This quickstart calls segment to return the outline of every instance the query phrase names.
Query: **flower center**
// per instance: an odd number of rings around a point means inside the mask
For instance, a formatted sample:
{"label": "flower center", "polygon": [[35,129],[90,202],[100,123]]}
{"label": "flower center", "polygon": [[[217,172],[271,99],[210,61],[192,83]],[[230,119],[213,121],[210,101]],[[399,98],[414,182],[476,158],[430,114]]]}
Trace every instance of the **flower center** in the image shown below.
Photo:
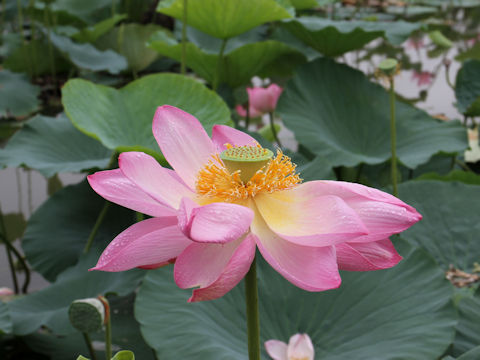
{"label": "flower center", "polygon": [[227,143],[227,149],[220,154],[215,155],[211,161],[198,173],[196,185],[197,194],[211,199],[207,201],[215,201],[236,202],[250,198],[261,192],[271,193],[292,188],[302,180],[295,171],[296,165],[291,162],[290,158],[278,150],[275,158],[271,151],[260,146],[245,146],[233,147]]}
{"label": "flower center", "polygon": [[254,176],[256,172],[265,166],[273,156],[273,152],[267,149],[265,149],[259,146],[242,146],[238,147],[231,147],[221,153],[220,158],[228,170],[232,173],[240,171],[239,175],[242,182],[245,184]]}

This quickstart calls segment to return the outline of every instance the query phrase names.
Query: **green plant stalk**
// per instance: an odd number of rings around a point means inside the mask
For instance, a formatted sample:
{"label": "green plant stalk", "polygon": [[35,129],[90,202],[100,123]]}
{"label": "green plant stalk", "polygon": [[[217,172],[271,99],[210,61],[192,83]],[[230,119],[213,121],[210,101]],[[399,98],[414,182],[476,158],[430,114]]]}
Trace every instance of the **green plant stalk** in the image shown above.
{"label": "green plant stalk", "polygon": [[[29,5],[30,27],[31,25],[31,41],[34,41],[36,36],[36,24],[34,20],[33,22],[34,14],[34,10],[35,0],[30,0]],[[35,45],[31,46],[31,52],[32,64],[33,64],[32,68],[33,72],[32,73],[32,77],[37,75],[37,70],[36,66],[37,62],[36,51]]]}
{"label": "green plant stalk", "polygon": [[[111,318],[110,307],[106,305],[105,310],[107,312],[105,315],[106,320],[105,329],[105,352],[106,360],[110,360],[112,357],[112,339]],[[108,305],[108,300],[104,299],[107,303]]]}
{"label": "green plant stalk", "polygon": [[5,23],[5,16],[6,10],[5,12],[6,4],[6,0],[2,0],[2,11],[0,21],[1,21],[0,26],[0,31],[2,34],[4,29]]}
{"label": "green plant stalk", "polygon": [[16,275],[13,259],[11,255],[13,253],[20,263],[23,268],[25,272],[25,279],[24,283],[22,287],[22,291],[25,295],[27,292],[31,277],[30,270],[27,265],[22,255],[8,240],[5,224],[3,219],[3,215],[0,210],[0,228],[2,229],[3,233],[0,234],[4,241],[7,251],[8,260],[11,268],[15,291],[17,294],[19,293],[18,282]]}
{"label": "green plant stalk", "polygon": [[94,239],[104,219],[110,205],[110,202],[106,201],[102,209],[99,214],[92,230],[89,236],[85,247],[83,253],[88,253],[92,245]]}
{"label": "green plant stalk", "polygon": [[391,149],[391,174],[393,190],[393,195],[398,197],[397,174],[397,167],[396,144],[396,121],[395,117],[396,113],[395,108],[395,103],[396,95],[395,97],[394,75],[391,75],[389,81],[390,79],[390,127]]}
{"label": "green plant stalk", "polygon": [[56,84],[56,73],[54,56],[53,51],[53,45],[51,41],[51,35],[50,14],[49,16],[50,10],[49,5],[47,4],[44,9],[44,21],[47,28],[47,33],[48,47],[49,57],[50,69],[52,77],[54,84]]}
{"label": "green plant stalk", "polygon": [[249,106],[249,102],[248,100],[246,107],[246,112],[245,123],[245,127],[248,131],[248,128],[250,124],[250,113]]}
{"label": "green plant stalk", "polygon": [[183,5],[182,29],[182,45],[181,66],[181,74],[185,75],[186,73],[186,68],[187,46],[187,40],[186,36],[187,22],[187,14],[188,0],[184,0]]}
{"label": "green plant stalk", "polygon": [[274,125],[274,114],[275,113],[271,112],[269,114],[269,121],[272,133],[276,142],[280,148],[282,148],[282,144],[279,139]]}
{"label": "green plant stalk", "polygon": [[9,241],[7,237],[5,224],[3,219],[3,215],[0,211],[0,227],[2,231],[0,234],[2,237],[3,241],[5,245],[9,265],[11,272],[14,289],[15,294],[19,294],[19,289],[17,275],[15,269],[12,253],[12,248],[13,246]]}
{"label": "green plant stalk", "polygon": [[97,360],[96,354],[93,348],[91,340],[88,334],[89,333],[82,333],[83,336],[87,347],[88,348],[91,359],[92,360]]}
{"label": "green plant stalk", "polygon": [[248,348],[249,360],[260,360],[260,325],[259,320],[258,297],[257,277],[256,270],[256,260],[255,257],[245,278],[246,313],[247,321],[247,328]]}
{"label": "green plant stalk", "polygon": [[213,85],[213,91],[217,91],[219,85],[223,62],[224,53],[225,49],[228,39],[223,39],[220,50],[217,60],[216,69],[216,74]]}
{"label": "green plant stalk", "polygon": [[21,0],[17,0],[17,11],[18,23],[20,34],[22,39],[22,43],[25,45],[26,42],[23,29],[23,14]]}
{"label": "green plant stalk", "polygon": [[116,0],[112,0],[111,5],[111,16],[114,17],[116,13],[116,8],[115,4]]}
{"label": "green plant stalk", "polygon": [[3,240],[5,244],[8,261],[11,272],[13,285],[14,285],[14,290],[15,294],[19,294],[19,290],[18,281],[16,273],[12,255],[11,252],[11,245],[7,239],[3,237]]}

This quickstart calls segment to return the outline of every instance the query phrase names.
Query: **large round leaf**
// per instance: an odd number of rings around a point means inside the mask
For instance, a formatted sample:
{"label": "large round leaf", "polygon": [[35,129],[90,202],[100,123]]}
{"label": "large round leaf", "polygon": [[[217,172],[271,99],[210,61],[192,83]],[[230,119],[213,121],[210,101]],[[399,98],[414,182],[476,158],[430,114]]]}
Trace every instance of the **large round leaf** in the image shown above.
{"label": "large round leaf", "polygon": [[457,74],[456,81],[455,93],[457,100],[457,106],[460,112],[470,116],[476,116],[480,115],[480,60],[467,60]]}
{"label": "large round leaf", "polygon": [[[282,19],[292,17],[293,9],[288,7],[288,2],[283,0],[189,0],[187,4],[188,9],[187,23],[192,26],[208,34],[218,38],[227,39],[236,36],[264,23]],[[183,12],[184,0],[165,0],[158,3],[157,11],[181,20],[183,17]]]}
{"label": "large round leaf", "polygon": [[0,299],[0,335],[3,331],[3,333],[10,333],[12,329],[12,326],[10,318],[10,313],[6,303],[3,303]]}
{"label": "large round leaf", "polygon": [[152,120],[157,107],[166,104],[178,107],[197,117],[209,132],[214,124],[227,124],[230,120],[230,110],[219,96],[197,81],[190,78],[174,74],[159,74],[146,76],[131,83],[119,90],[78,79],[68,81],[62,90],[62,101],[67,114],[77,128],[91,136],[98,139],[108,148],[120,151],[144,151],[154,155],[159,153],[159,148],[152,134]]}
{"label": "large round leaf", "polygon": [[[105,201],[94,192],[85,181],[77,185],[67,187],[57,192],[51,197],[30,217],[25,234],[22,240],[22,247],[31,266],[49,281],[54,281],[59,273],[76,263],[86,244],[87,240],[104,205]],[[130,224],[134,219],[133,212],[110,203],[110,207],[96,235],[94,244],[102,248]]]}
{"label": "large round leaf", "polygon": [[[257,42],[244,45],[225,53],[219,79],[219,83],[225,83],[232,87],[235,87],[249,83],[252,77],[259,74],[265,69],[269,67],[281,57],[289,57],[289,63],[291,67],[306,61],[303,55],[296,50],[280,42],[271,40],[269,41]],[[187,43],[186,65],[210,83],[214,82],[217,75],[217,63],[219,60],[219,54],[200,49],[193,43]],[[182,45],[174,39],[163,32],[157,32],[150,40],[150,47],[161,54],[175,59],[180,62],[182,56]]]}
{"label": "large round leaf", "polygon": [[37,98],[40,92],[40,88],[30,83],[27,77],[23,74],[14,73],[7,70],[0,70],[0,117],[9,116],[25,116],[38,109],[39,101]]}
{"label": "large round leaf", "polygon": [[480,344],[480,297],[477,293],[474,297],[466,297],[460,300],[458,304],[459,320],[457,327],[457,331],[452,350],[453,355],[458,356],[473,349]]}
{"label": "large round leaf", "polygon": [[468,185],[462,182],[427,181],[415,181],[402,184],[398,187],[400,198],[417,209],[424,218],[417,224],[403,233],[402,237],[415,244],[426,248],[446,270],[450,264],[462,270],[469,271],[473,268],[474,262],[479,262],[480,244],[477,237],[480,232],[480,221],[472,214],[478,214],[480,210],[480,204],[477,200],[480,192],[480,187],[476,185]]}
{"label": "large round leaf", "polygon": [[[451,285],[444,279],[443,272],[425,252],[417,250],[410,254],[395,268],[382,271],[358,273],[342,273],[343,283],[339,289],[317,293],[309,293],[293,286],[262,262],[259,285],[261,340],[278,339],[284,341],[297,332],[307,332],[315,345],[316,358],[326,360],[354,359],[359,360],[416,359],[437,359],[448,346],[454,336],[455,313],[450,300],[452,293]],[[245,304],[243,286],[238,286],[221,299],[202,303],[185,303],[191,293],[175,287],[171,271],[161,269],[148,273],[137,297],[135,313],[145,339],[156,351],[159,359],[174,354],[179,358],[196,360],[219,359],[247,359]]]}
{"label": "large round leaf", "polygon": [[[131,293],[138,285],[144,275],[144,271],[136,269],[125,272],[113,273],[95,271],[89,272],[88,269],[94,266],[98,259],[100,252],[92,249],[89,253],[81,258],[78,264],[68,269],[58,276],[57,280],[47,288],[15,300],[8,303],[13,325],[13,333],[17,335],[24,335],[29,334],[44,326],[50,329],[54,334],[63,335],[76,332],[70,323],[68,316],[68,309],[73,300],[95,297],[102,294],[115,293],[122,296]],[[57,250],[57,255],[62,256]]]}
{"label": "large round leaf", "polygon": [[158,53],[150,49],[145,44],[152,34],[162,29],[161,27],[153,24],[143,25],[131,23],[133,24],[123,24],[118,27],[116,27],[99,39],[96,44],[99,48],[105,50],[110,48],[122,55],[127,59],[129,69],[136,71],[140,71],[149,66],[152,62],[158,58]]}
{"label": "large round leaf", "polygon": [[74,64],[80,68],[95,71],[101,71],[105,70],[113,74],[116,74],[127,68],[127,62],[125,58],[119,54],[111,50],[107,50],[103,51],[99,50],[92,45],[87,43],[76,43],[66,36],[62,36],[51,32],[49,36],[52,44]]}
{"label": "large round leaf", "polygon": [[112,152],[97,141],[83,134],[74,127],[66,116],[62,114],[58,118],[47,117],[39,115],[28,121],[9,141],[5,149],[0,150],[0,165],[15,167],[22,165],[40,171],[45,177],[50,177],[59,172],[75,172],[98,167],[103,168],[108,165]]}
{"label": "large round leaf", "polygon": [[382,36],[386,37],[389,42],[396,45],[401,44],[414,31],[420,28],[420,24],[410,23],[402,21],[390,22],[356,21],[337,21],[316,17],[301,17],[299,18],[284,20],[281,25],[285,27],[296,36],[314,49],[327,56],[338,56],[352,50],[359,49],[371,41]]}
{"label": "large round leaf", "polygon": [[[389,96],[382,87],[369,81],[364,74],[345,65],[336,63],[332,60],[323,58],[302,66],[287,86],[279,101],[278,110],[286,126],[294,132],[297,140],[313,152],[328,159],[335,166],[342,165],[351,166],[361,163],[376,164],[384,162],[391,157],[390,149]],[[428,161],[431,156],[440,151],[449,152],[464,151],[468,147],[465,130],[458,122],[441,122],[430,117],[424,112],[404,103],[397,102],[396,108],[397,124],[397,157],[410,169]]]}

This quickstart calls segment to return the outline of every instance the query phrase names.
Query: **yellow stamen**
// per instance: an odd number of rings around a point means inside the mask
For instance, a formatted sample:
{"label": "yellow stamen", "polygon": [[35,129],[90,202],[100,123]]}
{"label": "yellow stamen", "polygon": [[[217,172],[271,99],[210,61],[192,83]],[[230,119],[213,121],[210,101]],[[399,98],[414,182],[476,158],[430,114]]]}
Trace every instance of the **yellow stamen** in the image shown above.
{"label": "yellow stamen", "polygon": [[[246,183],[242,182],[241,171],[239,170],[231,172],[227,169],[218,154],[198,173],[196,186],[197,194],[203,196],[214,199],[217,201],[236,202],[250,198],[260,193],[271,193],[292,188],[297,184],[301,183],[301,178],[295,172],[296,165],[292,163],[289,157],[285,155],[278,149],[276,157],[270,160],[265,166],[258,170]],[[234,148],[226,146],[230,149]]]}

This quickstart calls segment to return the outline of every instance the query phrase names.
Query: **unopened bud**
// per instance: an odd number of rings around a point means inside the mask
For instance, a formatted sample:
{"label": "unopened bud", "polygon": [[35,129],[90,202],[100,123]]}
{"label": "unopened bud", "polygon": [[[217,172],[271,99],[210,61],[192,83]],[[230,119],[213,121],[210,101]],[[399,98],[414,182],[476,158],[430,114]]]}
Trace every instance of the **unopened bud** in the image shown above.
{"label": "unopened bud", "polygon": [[72,325],[74,327],[82,333],[86,333],[95,332],[101,329],[104,323],[105,317],[105,309],[103,303],[99,299],[93,298],[75,300],[70,306],[69,311],[69,318]]}

